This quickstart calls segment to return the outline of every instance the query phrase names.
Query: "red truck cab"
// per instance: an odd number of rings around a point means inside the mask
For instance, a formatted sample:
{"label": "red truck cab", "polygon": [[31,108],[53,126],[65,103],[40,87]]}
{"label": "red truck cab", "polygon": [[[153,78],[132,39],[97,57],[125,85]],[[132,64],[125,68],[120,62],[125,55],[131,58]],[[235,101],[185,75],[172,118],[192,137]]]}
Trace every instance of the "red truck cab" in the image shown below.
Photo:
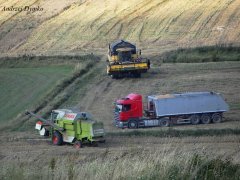
{"label": "red truck cab", "polygon": [[129,127],[129,122],[131,125],[131,121],[136,121],[141,118],[142,118],[143,114],[143,109],[142,96],[139,94],[132,93],[127,96],[126,97],[116,101],[115,106],[115,118],[114,118],[116,126],[120,127],[121,128]]}

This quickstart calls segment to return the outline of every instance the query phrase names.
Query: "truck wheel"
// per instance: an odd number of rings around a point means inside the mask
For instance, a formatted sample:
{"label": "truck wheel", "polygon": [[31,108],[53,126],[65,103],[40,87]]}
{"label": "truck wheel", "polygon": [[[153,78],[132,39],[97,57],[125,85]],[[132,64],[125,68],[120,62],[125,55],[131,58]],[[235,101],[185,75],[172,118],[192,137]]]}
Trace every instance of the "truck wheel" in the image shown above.
{"label": "truck wheel", "polygon": [[211,120],[211,117],[207,114],[203,114],[201,117],[201,122],[204,124],[209,124]]}
{"label": "truck wheel", "polygon": [[220,123],[222,120],[222,115],[218,113],[214,113],[212,116],[212,122],[215,123]]}
{"label": "truck wheel", "polygon": [[73,146],[75,147],[73,148],[79,149],[83,147],[82,142],[83,141],[76,141]]}
{"label": "truck wheel", "polygon": [[161,126],[164,127],[168,127],[170,125],[169,120],[165,119],[163,120],[161,120]]}
{"label": "truck wheel", "polygon": [[61,133],[57,131],[54,131],[52,138],[52,143],[55,145],[62,145],[63,143],[63,139]]}
{"label": "truck wheel", "polygon": [[191,123],[194,125],[195,125],[200,123],[200,116],[198,115],[192,115],[190,118]]}
{"label": "truck wheel", "polygon": [[135,120],[130,120],[128,124],[128,126],[130,129],[134,129],[138,128],[137,123],[137,121]]}

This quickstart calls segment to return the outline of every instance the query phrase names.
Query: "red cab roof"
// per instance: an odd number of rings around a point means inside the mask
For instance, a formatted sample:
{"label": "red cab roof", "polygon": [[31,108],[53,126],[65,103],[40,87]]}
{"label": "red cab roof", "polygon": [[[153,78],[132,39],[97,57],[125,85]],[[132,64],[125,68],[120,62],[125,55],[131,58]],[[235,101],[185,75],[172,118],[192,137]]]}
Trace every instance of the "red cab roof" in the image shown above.
{"label": "red cab roof", "polygon": [[132,93],[128,95],[124,98],[117,100],[117,103],[122,104],[129,104],[129,102],[134,101],[141,101],[142,100],[142,96],[140,94],[134,93]]}

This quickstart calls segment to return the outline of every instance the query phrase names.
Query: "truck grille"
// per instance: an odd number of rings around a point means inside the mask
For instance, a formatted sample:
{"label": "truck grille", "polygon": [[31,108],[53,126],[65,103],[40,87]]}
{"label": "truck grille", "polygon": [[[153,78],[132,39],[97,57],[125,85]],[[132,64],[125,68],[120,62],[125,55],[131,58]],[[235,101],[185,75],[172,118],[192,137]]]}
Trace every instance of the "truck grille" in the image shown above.
{"label": "truck grille", "polygon": [[119,112],[114,111],[114,120],[113,124],[116,126],[120,125],[119,124],[119,119],[120,121],[119,116]]}

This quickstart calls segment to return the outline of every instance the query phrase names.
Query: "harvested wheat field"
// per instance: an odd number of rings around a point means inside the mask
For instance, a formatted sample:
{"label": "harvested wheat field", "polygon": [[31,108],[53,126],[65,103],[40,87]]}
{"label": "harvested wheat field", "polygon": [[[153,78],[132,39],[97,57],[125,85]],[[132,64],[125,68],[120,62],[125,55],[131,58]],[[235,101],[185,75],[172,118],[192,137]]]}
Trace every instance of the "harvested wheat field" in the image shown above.
{"label": "harvested wheat field", "polygon": [[15,6],[19,7],[30,6],[43,8],[43,10],[35,12],[0,11],[0,25],[1,29],[0,34],[0,52],[8,55],[25,54],[63,54],[88,52],[93,50],[102,53],[110,42],[117,39],[127,39],[130,41],[135,42],[150,54],[158,54],[167,50],[179,47],[188,47],[221,44],[238,44],[240,39],[240,21],[239,23],[240,13],[239,8],[240,4],[239,0],[233,0],[211,1],[203,0],[199,1],[183,0],[138,0],[126,1],[118,0],[112,1],[108,0],[90,1],[92,0],[78,1],[74,0],[68,1],[64,0],[42,1],[44,0],[30,1],[26,0],[18,1],[2,1],[0,3],[0,7],[8,7]]}
{"label": "harvested wheat field", "polygon": [[[165,138],[153,137],[108,137],[106,143],[96,147],[85,147],[80,150],[74,148],[70,145],[64,145],[59,147],[51,145],[49,140],[39,139],[37,135],[30,133],[19,133],[17,137],[9,135],[1,135],[1,151],[1,176],[7,179],[30,179],[34,178],[73,179],[125,179],[126,177],[130,179],[155,179],[182,178],[211,177],[211,171],[215,173],[220,173],[214,177],[225,178],[229,178],[230,175],[238,179],[239,175],[239,165],[236,165],[240,162],[239,143],[239,136],[230,135],[222,137],[210,136],[196,137],[174,138],[169,137]],[[229,174],[220,168],[224,168],[229,171],[235,174]],[[211,164],[217,165],[212,169]]]}
{"label": "harvested wheat field", "polygon": [[[70,107],[91,113],[95,119],[104,123],[106,131],[106,142],[96,147],[86,145],[80,149],[76,149],[71,145],[53,146],[50,139],[42,138],[33,130],[36,120],[32,118],[26,118],[23,107],[18,111],[19,115],[10,121],[2,117],[1,148],[0,152],[1,162],[1,175],[3,179],[30,179],[34,178],[41,179],[76,179],[80,176],[85,179],[137,179],[156,179],[160,177],[166,179],[179,177],[185,179],[208,177],[219,177],[228,178],[231,171],[234,180],[239,177],[240,149],[239,97],[238,90],[240,67],[239,62],[178,63],[161,63],[153,60],[151,70],[140,79],[126,78],[115,80],[105,75],[105,58],[100,59],[93,56],[89,57],[95,61],[88,60],[88,57],[73,59],[63,66],[65,59],[58,60],[54,58],[49,62],[49,57],[43,58],[40,62],[33,58],[31,63],[25,68],[36,73],[43,73],[46,68],[44,63],[50,63],[50,67],[55,68],[55,73],[62,73],[63,68],[67,68],[68,76],[62,78],[62,80],[55,83],[48,93],[42,94],[40,98],[48,101],[38,101],[27,99],[30,109],[39,109],[38,114],[45,115],[53,107],[63,108]],[[154,94],[193,91],[206,91],[204,90],[221,92],[230,106],[230,111],[226,113],[224,121],[218,124],[198,125],[178,125],[167,128],[159,127],[134,130],[126,129],[118,129],[113,126],[113,103],[115,99],[122,97],[131,92],[141,93],[144,97],[150,94]],[[26,61],[21,59],[12,60],[12,65],[20,66]],[[11,66],[11,62],[5,60],[2,64],[3,70],[9,71],[6,67]],[[37,76],[30,73],[29,77]],[[11,102],[17,101],[11,97]],[[33,66],[38,67],[35,72]],[[31,106],[34,101],[37,105]],[[20,62],[15,65],[15,61]]]}

